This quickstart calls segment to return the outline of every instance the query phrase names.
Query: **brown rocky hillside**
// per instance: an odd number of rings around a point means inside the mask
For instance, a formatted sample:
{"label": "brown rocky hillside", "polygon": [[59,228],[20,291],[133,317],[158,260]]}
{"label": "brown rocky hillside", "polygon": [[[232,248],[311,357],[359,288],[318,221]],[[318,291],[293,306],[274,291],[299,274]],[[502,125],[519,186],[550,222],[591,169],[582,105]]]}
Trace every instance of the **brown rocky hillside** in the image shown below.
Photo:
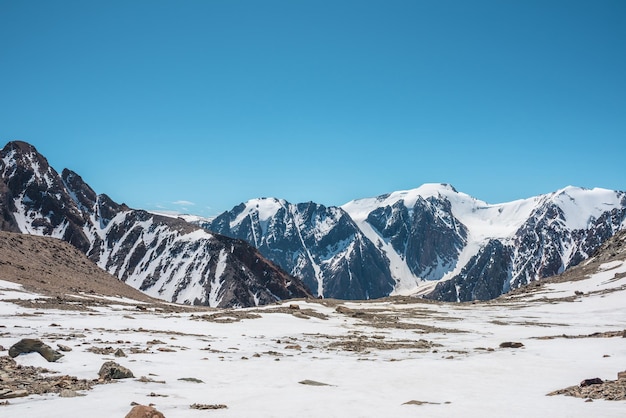
{"label": "brown rocky hillside", "polygon": [[146,302],[160,302],[127,285],[105,271],[99,268],[82,253],[71,245],[59,239],[0,231],[0,279],[21,284],[28,290],[34,291],[48,295],[63,297],[68,294],[78,294],[112,296],[118,296]]}

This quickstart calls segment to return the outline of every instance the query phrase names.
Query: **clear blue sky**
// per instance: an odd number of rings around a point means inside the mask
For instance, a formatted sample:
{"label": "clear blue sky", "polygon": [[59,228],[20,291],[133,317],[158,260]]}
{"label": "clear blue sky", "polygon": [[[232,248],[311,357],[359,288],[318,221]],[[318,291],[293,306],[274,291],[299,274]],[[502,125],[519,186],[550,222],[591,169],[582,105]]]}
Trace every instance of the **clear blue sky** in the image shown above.
{"label": "clear blue sky", "polygon": [[497,203],[553,191],[568,185],[626,190],[626,0],[552,1],[340,0],[62,1],[0,1],[0,141],[19,139],[32,143],[59,172],[66,166],[80,174],[97,191],[136,208],[177,210],[204,215],[216,214],[252,197],[273,196],[296,202],[311,200],[328,205],[414,187],[427,182],[444,182],[485,201]]}

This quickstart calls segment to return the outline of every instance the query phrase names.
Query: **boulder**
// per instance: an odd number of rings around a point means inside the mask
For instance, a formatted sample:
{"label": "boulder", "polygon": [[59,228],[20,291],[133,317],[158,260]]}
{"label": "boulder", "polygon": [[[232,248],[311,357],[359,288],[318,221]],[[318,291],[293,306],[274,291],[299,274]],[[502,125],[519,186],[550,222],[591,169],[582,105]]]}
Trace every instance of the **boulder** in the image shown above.
{"label": "boulder", "polygon": [[500,348],[520,348],[524,347],[524,344],[520,342],[504,342],[500,344]]}
{"label": "boulder", "polygon": [[9,357],[15,358],[21,354],[27,354],[33,352],[37,352],[49,362],[55,362],[64,356],[64,355],[37,339],[23,339],[9,348]]}
{"label": "boulder", "polygon": [[582,387],[590,386],[595,385],[600,385],[604,383],[604,382],[602,379],[598,378],[589,378],[591,379],[586,379],[581,382],[579,386]]}
{"label": "boulder", "polygon": [[335,311],[338,313],[344,314],[347,315],[351,315],[355,312],[353,310],[344,306],[340,305],[336,307]]}
{"label": "boulder", "polygon": [[9,399],[28,396],[29,394],[27,390],[14,390],[2,388],[0,388],[0,399]]}
{"label": "boulder", "polygon": [[59,397],[66,398],[72,398],[80,396],[76,391],[69,389],[62,389],[59,393]]}
{"label": "boulder", "polygon": [[124,418],[165,418],[164,415],[153,407],[144,405],[135,405],[131,410]]}
{"label": "boulder", "polygon": [[119,348],[113,353],[115,357],[127,357],[127,356],[124,351],[120,348]]}
{"label": "boulder", "polygon": [[117,363],[112,361],[108,361],[103,364],[99,372],[100,379],[105,380],[121,379],[130,378],[134,378],[132,371],[125,367],[120,365]]}

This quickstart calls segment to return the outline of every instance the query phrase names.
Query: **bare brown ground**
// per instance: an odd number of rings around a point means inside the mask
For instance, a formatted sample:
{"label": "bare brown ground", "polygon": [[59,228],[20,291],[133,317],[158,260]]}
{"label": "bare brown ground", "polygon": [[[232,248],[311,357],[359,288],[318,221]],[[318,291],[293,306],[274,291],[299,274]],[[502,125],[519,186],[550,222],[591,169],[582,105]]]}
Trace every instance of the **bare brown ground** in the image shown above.
{"label": "bare brown ground", "polygon": [[[48,297],[35,301],[14,301],[24,306],[42,308],[56,308],[87,309],[91,305],[108,302],[99,300],[96,296],[122,297],[145,303],[145,306],[157,306],[165,310],[177,310],[169,303],[153,298],[122,282],[97,266],[82,253],[71,245],[59,239],[0,231],[0,280],[21,284],[25,289]],[[194,309],[191,307],[187,308],[181,306],[180,309]]]}

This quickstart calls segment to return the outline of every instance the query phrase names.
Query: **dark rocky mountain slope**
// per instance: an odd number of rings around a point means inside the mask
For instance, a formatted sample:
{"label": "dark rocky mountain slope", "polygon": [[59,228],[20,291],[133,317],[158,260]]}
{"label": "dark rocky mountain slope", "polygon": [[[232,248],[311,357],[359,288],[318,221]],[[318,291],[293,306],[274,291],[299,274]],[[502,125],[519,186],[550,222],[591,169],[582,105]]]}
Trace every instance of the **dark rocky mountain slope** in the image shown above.
{"label": "dark rocky mountain slope", "polygon": [[122,204],[118,204],[104,194],[97,195],[75,172],[65,169],[60,176],[33,146],[24,142],[16,141],[7,144],[0,152],[0,205],[2,230],[59,238],[75,246],[99,266],[124,282],[152,296],[174,302],[222,307],[251,306],[270,303],[280,299],[311,296],[309,291],[298,278],[289,275],[265,258],[256,250],[243,241],[211,233],[181,220],[152,214],[142,210],[133,210]]}
{"label": "dark rocky mountain slope", "polygon": [[394,282],[391,276],[387,259],[360,230],[348,215],[341,208],[319,205],[312,202],[296,204],[277,199],[254,199],[225,212],[210,222],[201,224],[207,229],[218,233],[245,240],[259,249],[261,253],[295,276],[302,277],[304,281],[314,293],[321,296],[345,299],[368,299],[386,296],[393,290]]}

